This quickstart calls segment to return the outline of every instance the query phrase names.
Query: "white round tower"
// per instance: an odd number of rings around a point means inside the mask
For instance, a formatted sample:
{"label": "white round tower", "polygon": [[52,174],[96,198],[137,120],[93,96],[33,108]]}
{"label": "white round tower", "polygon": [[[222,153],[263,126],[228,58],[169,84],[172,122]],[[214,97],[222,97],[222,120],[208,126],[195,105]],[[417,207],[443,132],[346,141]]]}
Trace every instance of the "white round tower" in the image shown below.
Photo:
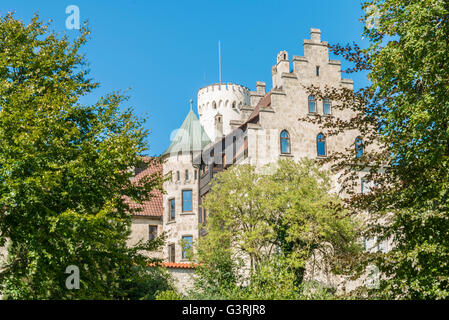
{"label": "white round tower", "polygon": [[250,105],[250,92],[248,88],[237,84],[214,84],[201,88],[198,92],[198,112],[201,124],[212,141],[214,141],[231,132],[232,128],[230,124],[231,120],[241,120],[241,112],[240,110],[243,105]]}

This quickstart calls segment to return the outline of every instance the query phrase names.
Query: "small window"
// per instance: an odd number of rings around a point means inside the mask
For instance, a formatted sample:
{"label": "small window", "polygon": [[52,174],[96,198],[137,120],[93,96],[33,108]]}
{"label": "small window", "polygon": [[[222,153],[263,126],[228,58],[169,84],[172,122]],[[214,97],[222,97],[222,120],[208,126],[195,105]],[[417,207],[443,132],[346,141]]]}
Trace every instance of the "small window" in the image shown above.
{"label": "small window", "polygon": [[215,100],[212,104],[213,109],[216,109],[217,108]]}
{"label": "small window", "polygon": [[177,171],[177,181],[180,181],[180,173],[181,172]]}
{"label": "small window", "polygon": [[186,212],[190,212],[193,210],[192,207],[192,190],[183,190],[182,192],[183,210],[181,211]]}
{"label": "small window", "polygon": [[185,179],[186,181],[189,180],[189,170],[185,170]]}
{"label": "small window", "polygon": [[192,248],[193,241],[193,237],[191,236],[184,236],[182,237],[183,243],[183,248],[182,255],[182,259],[186,259],[187,257],[187,253],[190,248]]}
{"label": "small window", "polygon": [[320,73],[320,67],[318,66],[316,66],[316,76],[319,77]]}
{"label": "small window", "polygon": [[314,96],[312,95],[311,94],[308,98],[308,105],[309,113],[316,113],[316,101]]}
{"label": "small window", "polygon": [[370,186],[367,180],[363,179],[361,179],[361,193],[368,193],[372,190],[370,190]]}
{"label": "small window", "polygon": [[317,155],[320,156],[326,156],[326,140],[325,136],[321,133],[317,135]]}
{"label": "small window", "polygon": [[157,226],[153,225],[150,225],[149,228],[149,240],[151,241],[157,238]]}
{"label": "small window", "polygon": [[237,157],[237,138],[235,136],[233,137],[232,152],[233,152],[232,157],[232,163],[236,163]]}
{"label": "small window", "polygon": [[175,199],[170,199],[169,202],[169,221],[174,220],[176,216],[175,209]]}
{"label": "small window", "polygon": [[175,244],[170,244],[168,247],[169,258],[169,262],[175,262]]}
{"label": "small window", "polygon": [[331,100],[327,98],[326,97],[323,101],[323,113],[326,115],[330,115],[331,113]]}
{"label": "small window", "polygon": [[359,158],[363,156],[364,149],[363,148],[363,141],[361,137],[357,137],[355,140],[355,147],[356,157]]}
{"label": "small window", "polygon": [[198,171],[196,170],[194,170],[194,180],[197,180],[198,178]]}
{"label": "small window", "polygon": [[207,218],[206,213],[206,209],[201,207],[199,209],[198,218],[199,223],[204,225],[206,222]]}
{"label": "small window", "polygon": [[281,151],[282,154],[289,154],[290,152],[290,138],[288,132],[285,130],[283,130],[280,135],[280,139]]}
{"label": "small window", "polygon": [[232,104],[232,108],[235,109],[236,108],[236,104],[235,100]]}

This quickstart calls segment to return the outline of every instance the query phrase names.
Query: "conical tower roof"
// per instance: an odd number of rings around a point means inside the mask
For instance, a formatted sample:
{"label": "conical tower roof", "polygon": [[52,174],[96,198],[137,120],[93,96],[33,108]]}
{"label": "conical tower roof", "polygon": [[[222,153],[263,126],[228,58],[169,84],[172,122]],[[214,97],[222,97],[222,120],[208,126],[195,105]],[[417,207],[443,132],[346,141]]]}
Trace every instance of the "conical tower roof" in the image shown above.
{"label": "conical tower roof", "polygon": [[184,153],[193,152],[197,151],[198,152],[202,151],[204,147],[208,145],[211,141],[201,124],[199,120],[191,108],[183,123],[177,132],[175,137],[172,141],[170,147],[161,155],[164,156],[170,154],[178,154],[179,152]]}

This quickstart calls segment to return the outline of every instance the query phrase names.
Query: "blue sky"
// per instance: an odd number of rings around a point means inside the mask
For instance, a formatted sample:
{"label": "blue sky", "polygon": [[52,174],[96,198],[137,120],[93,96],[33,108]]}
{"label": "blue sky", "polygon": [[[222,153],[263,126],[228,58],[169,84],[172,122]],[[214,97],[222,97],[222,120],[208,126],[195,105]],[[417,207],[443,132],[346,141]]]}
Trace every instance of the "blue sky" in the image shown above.
{"label": "blue sky", "polygon": [[[363,27],[359,20],[362,14],[361,0],[317,0],[313,1],[297,0],[270,1],[262,0],[153,1],[149,0],[131,1],[72,0],[68,2],[60,0],[25,1],[17,0],[5,0],[0,5],[0,14],[15,10],[16,17],[28,21],[36,11],[43,20],[53,19],[52,27],[58,32],[75,36],[78,31],[65,29],[66,12],[67,5],[75,5],[79,7],[82,21],[88,20],[92,32],[90,40],[84,49],[91,68],[91,76],[102,86],[86,99],[86,103],[93,103],[100,97],[109,92],[131,88],[129,104],[138,115],[149,117],[146,126],[151,130],[148,155],[159,155],[170,145],[170,133],[180,125],[189,111],[189,100],[193,99],[196,113],[196,91],[206,85],[218,82],[218,41],[221,40],[222,64],[222,82],[239,83],[255,91],[256,81],[266,81],[268,91],[271,87],[271,68],[275,63],[277,52],[287,50],[290,56],[303,55],[302,40],[309,37],[310,28],[321,28],[322,40],[334,43],[363,42],[361,35]],[[356,88],[367,81],[361,76],[345,75],[356,80]]]}

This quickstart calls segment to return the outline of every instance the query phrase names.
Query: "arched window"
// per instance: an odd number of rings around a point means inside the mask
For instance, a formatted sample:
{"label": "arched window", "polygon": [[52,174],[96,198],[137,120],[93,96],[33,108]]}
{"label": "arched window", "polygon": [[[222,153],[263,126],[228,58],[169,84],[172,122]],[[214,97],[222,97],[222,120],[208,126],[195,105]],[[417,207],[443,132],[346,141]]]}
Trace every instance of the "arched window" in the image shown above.
{"label": "arched window", "polygon": [[280,139],[281,151],[282,154],[289,154],[290,152],[290,138],[288,132],[285,130],[283,130],[280,135]]}
{"label": "arched window", "polygon": [[316,101],[314,96],[312,95],[311,94],[308,98],[308,105],[309,113],[316,113]]}
{"label": "arched window", "polygon": [[355,140],[355,147],[356,157],[359,158],[363,156],[364,149],[363,146],[363,141],[361,137],[357,137]]}
{"label": "arched window", "polygon": [[317,135],[317,155],[320,156],[326,156],[326,140],[325,136],[321,133]]}
{"label": "arched window", "polygon": [[232,104],[232,109],[235,109],[236,108],[236,104],[235,100]]}
{"label": "arched window", "polygon": [[331,100],[327,98],[326,97],[323,101],[323,113],[326,115],[330,115],[331,113]]}
{"label": "arched window", "polygon": [[213,109],[216,109],[217,108],[215,100],[212,104]]}

